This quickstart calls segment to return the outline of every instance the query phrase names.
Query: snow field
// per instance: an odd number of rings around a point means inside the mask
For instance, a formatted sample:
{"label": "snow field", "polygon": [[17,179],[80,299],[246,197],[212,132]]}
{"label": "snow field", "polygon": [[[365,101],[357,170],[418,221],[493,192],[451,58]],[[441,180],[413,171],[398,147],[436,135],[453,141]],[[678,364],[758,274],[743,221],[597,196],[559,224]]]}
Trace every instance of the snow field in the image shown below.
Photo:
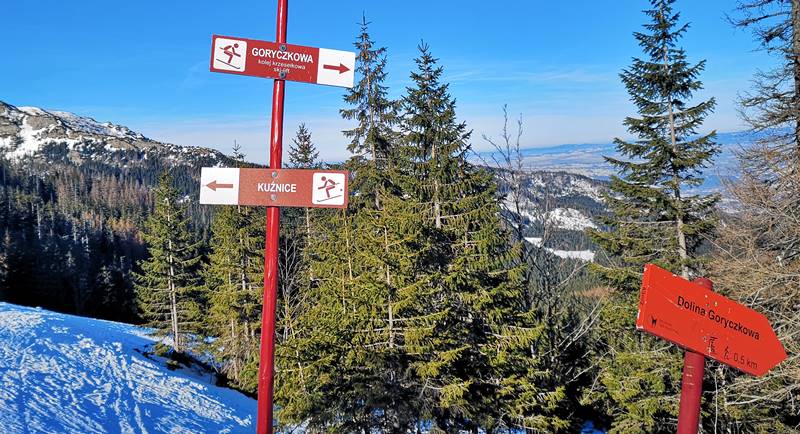
{"label": "snow field", "polygon": [[141,352],[154,343],[143,328],[124,324],[66,315],[43,310],[0,303],[0,430],[3,434],[26,433],[251,433],[254,429],[255,401],[235,391],[215,386],[196,376],[167,369],[163,364],[145,357]]}

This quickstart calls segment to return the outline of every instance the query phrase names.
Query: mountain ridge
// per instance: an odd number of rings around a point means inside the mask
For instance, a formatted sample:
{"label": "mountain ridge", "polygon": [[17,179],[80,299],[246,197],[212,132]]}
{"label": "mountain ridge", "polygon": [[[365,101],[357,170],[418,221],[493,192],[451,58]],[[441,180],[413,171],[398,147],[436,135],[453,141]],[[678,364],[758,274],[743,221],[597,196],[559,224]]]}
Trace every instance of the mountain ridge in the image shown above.
{"label": "mountain ridge", "polygon": [[65,159],[75,164],[94,159],[101,155],[104,162],[118,167],[137,163],[152,157],[160,157],[173,160],[177,164],[185,163],[189,164],[202,162],[203,164],[218,165],[231,162],[231,159],[221,152],[210,148],[191,146],[181,146],[158,141],[147,137],[124,126],[108,122],[99,122],[92,118],[64,111],[42,109],[37,107],[16,106],[0,101],[0,152],[8,159],[13,161],[32,157],[36,158]]}

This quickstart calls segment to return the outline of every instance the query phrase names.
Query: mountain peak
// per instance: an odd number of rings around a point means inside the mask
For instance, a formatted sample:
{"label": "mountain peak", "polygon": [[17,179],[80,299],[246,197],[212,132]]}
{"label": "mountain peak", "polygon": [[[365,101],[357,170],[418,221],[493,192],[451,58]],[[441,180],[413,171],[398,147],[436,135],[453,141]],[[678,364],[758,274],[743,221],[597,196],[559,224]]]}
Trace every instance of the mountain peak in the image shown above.
{"label": "mountain peak", "polygon": [[17,160],[29,157],[46,158],[56,155],[76,163],[89,159],[111,162],[119,159],[123,165],[131,164],[131,159],[146,159],[148,154],[159,154],[179,163],[181,159],[193,154],[203,158],[208,157],[218,162],[225,159],[224,155],[211,149],[178,146],[153,140],[124,126],[108,122],[99,122],[93,118],[64,111],[48,110],[36,107],[16,106],[0,101],[0,155],[12,160]]}

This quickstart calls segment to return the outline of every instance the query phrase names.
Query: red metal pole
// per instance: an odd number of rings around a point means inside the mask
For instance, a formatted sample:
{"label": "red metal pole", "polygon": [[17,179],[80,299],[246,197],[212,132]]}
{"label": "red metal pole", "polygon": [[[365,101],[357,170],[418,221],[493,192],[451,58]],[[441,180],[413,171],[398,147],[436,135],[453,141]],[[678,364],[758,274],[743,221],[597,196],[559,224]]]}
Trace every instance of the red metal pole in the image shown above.
{"label": "red metal pole", "polygon": [[[700,418],[700,411],[705,361],[705,357],[701,354],[689,351],[685,351],[680,403],[677,434],[696,434],[698,430]],[[694,282],[710,290],[713,290],[713,284],[711,280],[704,278],[697,278]]]}
{"label": "red metal pole", "polygon": [[[278,274],[280,207],[267,207],[265,245],[264,285],[258,389],[257,422],[257,434],[271,434],[273,430],[273,406],[275,323]],[[272,114],[270,145],[270,168],[275,169],[281,168],[285,80],[275,79],[273,87]],[[282,44],[286,43],[288,0],[278,0],[277,17],[276,43]]]}

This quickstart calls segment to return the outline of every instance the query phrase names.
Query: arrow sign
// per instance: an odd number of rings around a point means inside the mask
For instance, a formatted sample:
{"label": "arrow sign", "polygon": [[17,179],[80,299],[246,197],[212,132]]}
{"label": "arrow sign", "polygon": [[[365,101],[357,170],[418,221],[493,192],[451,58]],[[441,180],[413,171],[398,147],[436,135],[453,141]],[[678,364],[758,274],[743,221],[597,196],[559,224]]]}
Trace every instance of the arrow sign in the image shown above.
{"label": "arrow sign", "polygon": [[210,65],[210,71],[217,72],[312,83],[351,88],[354,82],[355,53],[351,52],[263,41],[243,38],[213,35]]}
{"label": "arrow sign", "polygon": [[785,351],[765,316],[745,306],[651,264],[646,264],[640,295],[639,310],[636,323],[637,328],[752,375],[761,376],[786,358]]}
{"label": "arrow sign", "polygon": [[202,168],[200,199],[200,204],[225,205],[277,206],[324,208],[346,208],[348,200],[348,172],[344,171],[289,169],[249,169],[227,168]]}
{"label": "arrow sign", "polygon": [[323,68],[329,70],[335,70],[339,72],[341,74],[350,70],[348,67],[343,64],[340,63],[339,66],[325,64],[324,66],[323,64]]}
{"label": "arrow sign", "polygon": [[212,191],[216,191],[218,188],[223,189],[230,188],[230,189],[234,188],[234,184],[227,184],[217,183],[215,179],[214,181],[213,181],[206,185],[206,187],[210,188]]}

